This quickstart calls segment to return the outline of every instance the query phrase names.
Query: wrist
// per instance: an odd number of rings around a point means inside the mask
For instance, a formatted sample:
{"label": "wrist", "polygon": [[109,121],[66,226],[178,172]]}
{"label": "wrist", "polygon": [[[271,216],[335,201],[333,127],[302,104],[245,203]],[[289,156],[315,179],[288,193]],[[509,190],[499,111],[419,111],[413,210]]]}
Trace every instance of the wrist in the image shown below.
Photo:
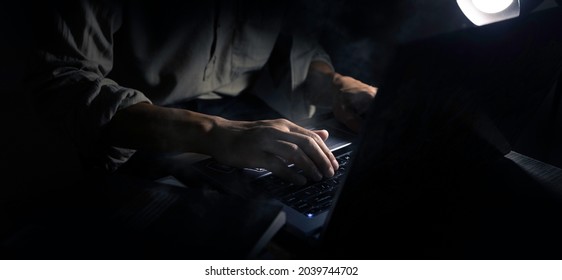
{"label": "wrist", "polygon": [[212,131],[222,122],[227,121],[222,118],[182,109],[161,107],[150,104],[142,104],[140,103],[124,109],[117,113],[105,130],[104,133],[108,143],[119,147],[146,150],[168,152],[191,152],[207,154],[211,152],[215,147],[212,146],[216,139],[211,139]]}
{"label": "wrist", "polygon": [[198,143],[196,152],[207,155],[213,156],[220,148],[223,144],[224,139],[222,139],[221,134],[222,129],[227,126],[228,120],[218,116],[208,115],[195,112],[190,112],[193,114],[198,115],[199,120],[197,122],[199,138],[197,139]]}

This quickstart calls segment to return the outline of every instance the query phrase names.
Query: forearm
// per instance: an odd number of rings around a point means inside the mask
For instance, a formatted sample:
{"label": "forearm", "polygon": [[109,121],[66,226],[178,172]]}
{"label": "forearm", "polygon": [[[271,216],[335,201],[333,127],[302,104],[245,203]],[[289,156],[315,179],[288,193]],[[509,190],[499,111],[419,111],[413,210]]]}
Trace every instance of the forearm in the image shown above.
{"label": "forearm", "polygon": [[117,113],[104,130],[104,138],[112,145],[125,148],[167,152],[193,152],[209,154],[211,141],[208,140],[211,129],[215,126],[218,117],[203,114],[181,109],[169,108],[161,107],[146,103],[139,103],[121,110]]}
{"label": "forearm", "polygon": [[322,98],[326,99],[326,94],[332,97],[327,99],[332,101],[336,94],[343,92],[364,92],[373,96],[376,94],[377,88],[373,86],[364,83],[349,76],[345,76],[338,73],[328,64],[322,61],[313,61],[310,66],[306,82],[309,90],[313,92],[313,96],[317,98]]}
{"label": "forearm", "polygon": [[338,91],[338,89],[334,83],[334,79],[341,75],[335,72],[331,66],[325,62],[321,61],[313,61],[310,65],[306,81],[306,91],[309,101],[314,105],[327,106],[331,106],[334,96]]}
{"label": "forearm", "polygon": [[306,92],[308,100],[314,105],[331,108],[336,118],[353,130],[358,132],[363,116],[367,111],[372,100],[377,92],[377,88],[364,83],[349,76],[345,76],[335,72],[328,64],[321,62],[312,62],[309,70],[306,87]]}
{"label": "forearm", "polygon": [[119,111],[109,123],[105,130],[105,138],[111,145],[140,150],[188,152],[195,152],[210,155],[222,163],[236,167],[259,167],[264,168],[285,179],[301,185],[306,183],[306,178],[288,167],[287,162],[292,163],[303,170],[306,176],[315,180],[320,180],[323,176],[331,178],[338,167],[337,161],[324,142],[328,136],[327,131],[310,131],[284,119],[268,120],[251,122],[243,121],[233,121],[222,118],[179,109],[160,107],[146,103],[138,103]]}

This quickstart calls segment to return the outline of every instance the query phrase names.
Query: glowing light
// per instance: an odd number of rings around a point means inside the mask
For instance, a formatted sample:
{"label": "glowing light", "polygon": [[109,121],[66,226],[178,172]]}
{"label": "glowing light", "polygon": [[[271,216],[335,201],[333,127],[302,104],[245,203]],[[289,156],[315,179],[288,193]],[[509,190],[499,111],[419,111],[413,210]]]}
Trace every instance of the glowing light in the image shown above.
{"label": "glowing light", "polygon": [[456,0],[459,7],[468,19],[474,24],[479,26],[513,18],[519,16],[520,12],[520,0]]}
{"label": "glowing light", "polygon": [[308,213],[307,216],[308,218],[312,218],[313,216],[313,214],[312,213]]}
{"label": "glowing light", "polygon": [[477,9],[483,12],[492,14],[494,13],[498,13],[508,8],[513,2],[513,0],[472,0],[472,2]]}

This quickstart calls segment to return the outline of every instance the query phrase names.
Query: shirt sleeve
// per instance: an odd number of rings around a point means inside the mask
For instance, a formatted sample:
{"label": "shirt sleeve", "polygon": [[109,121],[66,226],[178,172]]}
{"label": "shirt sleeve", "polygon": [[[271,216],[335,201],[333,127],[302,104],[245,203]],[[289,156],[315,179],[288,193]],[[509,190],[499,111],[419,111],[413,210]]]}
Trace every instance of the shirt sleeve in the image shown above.
{"label": "shirt sleeve", "polygon": [[42,8],[36,18],[35,40],[28,78],[32,99],[39,114],[75,144],[81,158],[87,166],[102,168],[111,171],[115,170],[133,154],[134,150],[113,147],[102,140],[102,130],[119,110],[140,102],[152,103],[144,94],[134,89],[123,87],[107,77],[113,66],[113,36],[121,24],[120,7],[108,3],[81,1],[62,1],[57,4]]}

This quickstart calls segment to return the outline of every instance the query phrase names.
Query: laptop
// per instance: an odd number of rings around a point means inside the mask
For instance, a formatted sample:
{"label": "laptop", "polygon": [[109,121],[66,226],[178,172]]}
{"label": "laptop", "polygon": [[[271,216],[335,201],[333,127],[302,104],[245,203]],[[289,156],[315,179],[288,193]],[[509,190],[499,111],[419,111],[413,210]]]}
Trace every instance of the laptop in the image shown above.
{"label": "laptop", "polygon": [[[332,202],[351,155],[352,144],[356,134],[341,124],[329,113],[304,121],[298,124],[308,129],[326,129],[329,133],[329,137],[325,142],[340,164],[340,168],[332,178],[326,178],[318,182],[309,182],[304,186],[298,186],[280,179],[264,169],[258,168],[235,168],[222,164],[211,158],[197,162],[192,166],[214,186],[231,193],[250,199],[272,199],[282,206],[287,218],[286,230],[304,238],[312,236],[318,233],[325,221]],[[298,173],[303,171],[292,166]]]}
{"label": "laptop", "polygon": [[478,256],[486,245],[471,242],[487,232],[471,231],[471,226],[482,222],[470,220],[478,206],[474,204],[485,192],[472,191],[480,186],[472,184],[479,181],[486,166],[502,159],[511,152],[525,128],[534,125],[534,117],[553,94],[553,89],[562,70],[562,8],[555,8],[484,26],[465,29],[400,45],[367,116],[362,130],[356,140],[347,172],[324,225],[315,243],[318,250],[313,254],[313,258],[348,258],[350,247],[369,253],[366,258],[404,259],[431,258],[441,259],[444,255],[466,257],[459,254],[464,248]]}
{"label": "laptop", "polygon": [[[511,151],[510,143],[516,140],[521,127],[527,125],[556,78],[562,64],[562,50],[560,9],[551,9],[527,16],[476,28],[471,28],[403,44],[397,48],[393,62],[366,117],[366,121],[359,135],[352,135],[329,118],[309,127],[327,129],[331,136],[328,145],[341,163],[338,177],[298,189],[277,179],[264,169],[237,169],[222,165],[211,159],[205,159],[195,164],[195,168],[205,179],[226,190],[250,197],[255,197],[257,186],[263,183],[275,191],[258,196],[275,200],[282,204],[287,217],[286,231],[315,244],[333,243],[342,238],[349,240],[355,235],[366,238],[370,224],[378,222],[373,213],[399,211],[421,191],[412,187],[430,182],[428,178],[435,179],[434,172],[444,172],[441,177],[455,179],[448,172],[471,167],[497,156],[503,156]],[[321,190],[319,194],[307,196],[310,189]],[[329,204],[312,204],[323,199],[329,199]],[[446,163],[462,165],[453,168]],[[387,201],[384,197],[399,197]],[[391,186],[408,186],[402,189]],[[408,233],[402,233],[407,240]]]}

